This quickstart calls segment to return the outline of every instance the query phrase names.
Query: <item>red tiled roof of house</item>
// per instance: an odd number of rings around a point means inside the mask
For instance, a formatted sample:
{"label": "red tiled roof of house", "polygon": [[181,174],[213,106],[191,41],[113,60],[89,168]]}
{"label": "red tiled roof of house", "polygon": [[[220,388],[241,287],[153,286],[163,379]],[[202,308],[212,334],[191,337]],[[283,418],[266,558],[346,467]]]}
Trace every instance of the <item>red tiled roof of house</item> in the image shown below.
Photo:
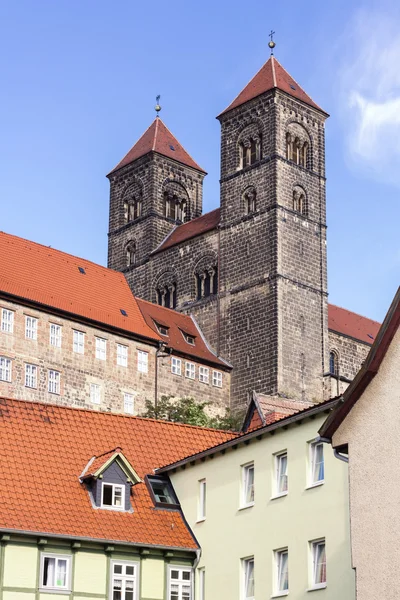
{"label": "red tiled roof of house", "polygon": [[179,244],[180,243],[217,228],[220,221],[220,209],[217,208],[199,217],[178,226],[168,235],[157,249],[153,253],[153,254]]}
{"label": "red tiled roof of house", "polygon": [[195,162],[165,125],[161,119],[157,117],[146,131],[125,156],[111,172],[110,174],[129,164],[152,151],[160,154],[204,173],[206,172]]}
{"label": "red tiled roof of house", "polygon": [[[160,336],[166,344],[182,354],[191,356],[201,361],[206,361],[226,368],[231,366],[223,360],[219,358],[210,348],[205,341],[196,323],[191,316],[163,307],[138,298],[137,302],[147,324],[157,333],[157,324],[163,325],[168,327],[168,336]],[[194,345],[188,343],[182,334],[183,331],[196,339]]]}
{"label": "red tiled roof of house", "polygon": [[[87,319],[155,340],[161,339],[146,323],[123,274],[83,259],[0,231],[0,293],[4,293]],[[127,316],[122,315],[121,310],[126,311]],[[85,273],[79,272],[81,267]]]}
{"label": "red tiled roof of house", "polygon": [[86,466],[84,474],[85,476],[92,475],[99,469],[112,457],[116,454],[121,453],[121,448],[118,447],[103,453],[98,456],[92,457],[93,460]]}
{"label": "red tiled roof of house", "polygon": [[220,116],[233,109],[249,101],[266,92],[275,88],[285,92],[295,98],[321,111],[322,110],[299,85],[280,64],[273,55],[261,68],[257,73],[228,107],[222,112]]}
{"label": "red tiled roof of house", "polygon": [[375,321],[335,305],[329,304],[328,307],[328,328],[333,331],[356,339],[368,344],[372,345],[380,328],[381,324]]}
{"label": "red tiled roof of house", "polygon": [[43,535],[62,535],[106,541],[195,549],[197,545],[179,511],[155,509],[145,483],[138,483],[133,486],[131,500],[133,512],[127,512],[93,509],[89,495],[79,477],[90,456],[101,454],[105,448],[121,447],[124,455],[141,479],[166,462],[172,462],[234,437],[231,433],[155,420],[2,398],[0,404],[0,530],[39,533]]}

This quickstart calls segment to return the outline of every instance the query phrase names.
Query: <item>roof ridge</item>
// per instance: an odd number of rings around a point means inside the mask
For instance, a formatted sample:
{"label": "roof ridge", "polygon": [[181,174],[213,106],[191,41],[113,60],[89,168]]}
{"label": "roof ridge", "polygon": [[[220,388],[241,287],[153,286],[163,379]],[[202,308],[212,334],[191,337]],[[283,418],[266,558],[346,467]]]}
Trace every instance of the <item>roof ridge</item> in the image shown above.
{"label": "roof ridge", "polygon": [[330,306],[344,310],[353,314],[356,315],[380,325],[382,324],[381,322],[371,318],[367,316],[349,309],[339,305],[331,303],[328,303],[328,307]]}
{"label": "roof ridge", "polygon": [[155,151],[156,144],[157,138],[158,133],[159,123],[161,120],[158,114],[155,120],[155,133],[153,138],[152,151]]}
{"label": "roof ridge", "polygon": [[276,89],[277,85],[276,79],[275,66],[275,58],[273,55],[271,58],[272,71],[274,86]]}

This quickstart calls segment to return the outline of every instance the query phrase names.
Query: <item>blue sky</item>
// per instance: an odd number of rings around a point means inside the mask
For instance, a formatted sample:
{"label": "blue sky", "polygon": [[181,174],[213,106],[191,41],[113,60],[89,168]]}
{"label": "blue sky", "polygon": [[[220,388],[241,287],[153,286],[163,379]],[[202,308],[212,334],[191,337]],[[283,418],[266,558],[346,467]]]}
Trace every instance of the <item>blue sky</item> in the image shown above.
{"label": "blue sky", "polygon": [[268,58],[268,33],[272,27],[276,32],[276,57],[318,104],[331,114],[326,132],[328,223],[328,256],[330,301],[379,320],[383,318],[399,283],[400,263],[400,6],[392,0],[276,2],[227,0],[192,2],[181,0],[153,3],[95,0],[23,0],[0,3],[0,127],[0,161],[1,229],[106,265],[109,185],[106,176],[153,120],[155,95],[161,94],[163,120],[194,158],[209,173],[205,181],[204,212],[219,205],[219,124],[214,117],[225,108]]}

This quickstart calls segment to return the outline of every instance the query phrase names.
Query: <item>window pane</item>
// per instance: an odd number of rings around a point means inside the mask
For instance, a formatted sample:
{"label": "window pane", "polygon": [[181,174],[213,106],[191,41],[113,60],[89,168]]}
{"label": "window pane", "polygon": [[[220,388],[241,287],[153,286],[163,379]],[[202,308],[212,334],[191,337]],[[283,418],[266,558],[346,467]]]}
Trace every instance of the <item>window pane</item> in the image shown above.
{"label": "window pane", "polygon": [[108,506],[112,506],[112,486],[110,485],[103,485],[103,504]]}
{"label": "window pane", "polygon": [[67,561],[64,559],[57,559],[56,585],[58,588],[58,586],[62,587],[66,587],[67,564]]}
{"label": "window pane", "polygon": [[122,488],[118,487],[115,487],[114,490],[114,506],[122,507]]}
{"label": "window pane", "polygon": [[319,443],[317,444],[313,444],[312,448],[313,464],[313,482],[316,482],[324,480],[324,466],[323,445]]}
{"label": "window pane", "polygon": [[171,570],[171,579],[179,579],[179,571],[175,570]]}
{"label": "window pane", "polygon": [[43,582],[43,586],[50,586],[54,587],[55,573],[55,558],[45,557],[44,559]]}
{"label": "window pane", "polygon": [[170,600],[179,600],[179,586],[174,584],[172,584],[171,587],[170,596]]}
{"label": "window pane", "polygon": [[321,543],[314,544],[314,559],[315,563],[314,568],[314,584],[326,583],[326,562],[325,543],[321,542]]}
{"label": "window pane", "polygon": [[120,564],[114,564],[114,574],[122,574],[122,565]]}
{"label": "window pane", "polygon": [[126,568],[126,575],[134,575],[134,566],[131,566],[127,565]]}
{"label": "window pane", "polygon": [[254,598],[254,560],[246,560],[245,563],[245,598]]}
{"label": "window pane", "polygon": [[250,503],[254,502],[254,466],[248,466],[250,467],[246,467],[246,494],[245,501],[246,503]]}
{"label": "window pane", "polygon": [[278,555],[278,567],[279,571],[278,582],[278,590],[283,591],[288,590],[288,552],[280,552]]}

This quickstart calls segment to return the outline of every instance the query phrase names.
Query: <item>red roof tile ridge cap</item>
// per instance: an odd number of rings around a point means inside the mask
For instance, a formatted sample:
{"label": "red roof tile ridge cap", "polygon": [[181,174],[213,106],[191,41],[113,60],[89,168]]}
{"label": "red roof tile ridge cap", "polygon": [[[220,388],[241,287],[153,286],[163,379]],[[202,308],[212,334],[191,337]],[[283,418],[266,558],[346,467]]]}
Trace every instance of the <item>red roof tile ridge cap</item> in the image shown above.
{"label": "red roof tile ridge cap", "polygon": [[276,77],[275,68],[275,60],[274,56],[271,57],[272,73],[273,77],[274,87],[277,87]]}
{"label": "red roof tile ridge cap", "polygon": [[[162,122],[162,124],[170,135],[175,139],[176,139],[184,152],[186,153],[196,166],[197,170],[199,170],[204,173],[207,174],[207,172],[203,169],[198,164],[193,158],[191,155],[177,139],[171,131],[160,118],[158,120]],[[183,162],[177,159],[173,159],[171,160],[175,160],[178,162]],[[186,165],[192,168],[196,168],[190,165]],[[181,164],[185,164],[187,163],[183,163]]]}
{"label": "red roof tile ridge cap", "polygon": [[373,319],[362,314],[343,307],[342,306],[331,303],[329,303],[328,306],[329,309],[329,306],[335,307],[360,317],[370,321],[379,325],[383,324],[382,323]]}
{"label": "red roof tile ridge cap", "polygon": [[[303,88],[297,81],[279,62],[275,57],[273,57],[277,64],[290,78],[311,101],[314,105],[313,108],[316,108],[321,111],[328,115],[313,99]],[[305,103],[309,105],[309,103],[294,96],[298,101]],[[281,89],[279,87],[275,86],[277,89]],[[284,90],[280,90],[282,91],[284,92]]]}
{"label": "red roof tile ridge cap", "polygon": [[187,319],[191,316],[177,311],[178,310],[164,306],[159,305],[150,301],[148,301],[142,298],[135,298],[139,306],[139,303],[144,303],[161,310],[164,311],[170,311],[170,312],[185,318]]}
{"label": "red roof tile ridge cap", "polygon": [[158,132],[159,126],[160,118],[157,114],[157,116],[155,120],[155,133],[153,138],[152,151],[156,151],[155,150],[157,139]]}
{"label": "red roof tile ridge cap", "polygon": [[182,427],[192,429],[201,430],[209,433],[212,432],[223,433],[235,437],[239,434],[233,431],[214,428],[199,426],[176,422],[139,416],[135,415],[130,415],[118,413],[114,413],[103,410],[97,410],[81,407],[66,406],[55,403],[24,400],[19,398],[11,398],[4,396],[0,396],[0,407],[6,405],[1,403],[2,400],[13,403],[16,402],[28,406],[33,410],[39,407],[42,409],[46,409],[47,407],[54,408],[63,411],[68,411],[74,413],[78,412],[83,412],[104,417],[128,419],[135,421],[139,421],[152,422],[164,425]]}
{"label": "red roof tile ridge cap", "polygon": [[122,447],[118,446],[114,448],[104,452],[103,453],[96,456],[94,457],[97,458],[102,458],[102,457],[112,453],[116,453],[121,452],[122,454]]}

